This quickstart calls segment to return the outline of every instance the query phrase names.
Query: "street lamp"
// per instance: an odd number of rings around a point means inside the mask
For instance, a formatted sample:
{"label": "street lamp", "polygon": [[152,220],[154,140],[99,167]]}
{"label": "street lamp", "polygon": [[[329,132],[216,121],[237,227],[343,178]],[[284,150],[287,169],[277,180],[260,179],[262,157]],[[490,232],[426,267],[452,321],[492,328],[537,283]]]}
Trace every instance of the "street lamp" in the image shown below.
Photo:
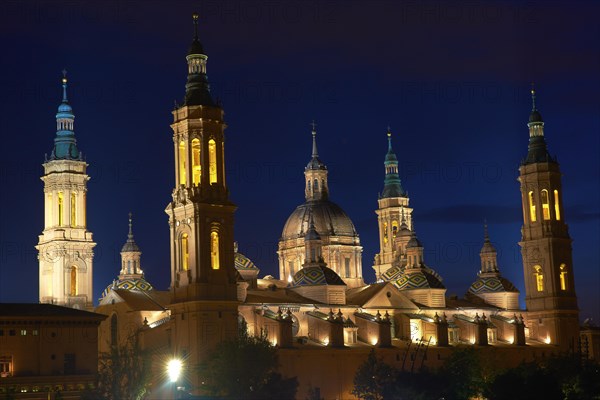
{"label": "street lamp", "polygon": [[177,359],[171,359],[167,364],[167,374],[169,379],[173,386],[173,398],[175,399],[177,396],[177,382],[179,379],[181,372],[183,368],[183,364],[181,360]]}

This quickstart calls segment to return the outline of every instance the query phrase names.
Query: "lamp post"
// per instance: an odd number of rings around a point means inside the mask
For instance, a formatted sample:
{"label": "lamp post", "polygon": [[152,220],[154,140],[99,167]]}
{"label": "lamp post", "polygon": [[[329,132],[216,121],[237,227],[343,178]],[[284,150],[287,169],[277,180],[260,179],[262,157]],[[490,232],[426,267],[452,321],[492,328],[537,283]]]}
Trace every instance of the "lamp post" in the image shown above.
{"label": "lamp post", "polygon": [[167,364],[167,374],[171,383],[173,387],[173,399],[177,399],[177,382],[181,374],[183,368],[183,364],[181,360],[177,359],[171,359]]}

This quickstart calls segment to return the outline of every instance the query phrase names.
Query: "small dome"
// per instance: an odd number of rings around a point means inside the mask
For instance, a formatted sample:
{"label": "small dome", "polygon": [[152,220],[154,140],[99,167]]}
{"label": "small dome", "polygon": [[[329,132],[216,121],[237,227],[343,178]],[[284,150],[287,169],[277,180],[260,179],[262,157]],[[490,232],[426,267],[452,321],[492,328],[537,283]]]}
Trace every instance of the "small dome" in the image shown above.
{"label": "small dome", "polygon": [[441,278],[433,271],[427,268],[421,268],[421,269],[402,274],[399,278],[392,283],[400,290],[414,289],[441,288],[441,289],[445,288],[441,281]]}
{"label": "small dome", "polygon": [[476,295],[483,293],[506,292],[519,292],[518,290],[511,282],[504,278],[499,276],[491,276],[485,277],[481,276],[469,287],[469,292]]}
{"label": "small dome", "polygon": [[322,236],[331,236],[329,235],[359,237],[352,222],[345,212],[336,204],[328,200],[320,200],[316,201],[308,201],[297,207],[287,220],[282,233],[282,240],[294,239],[305,236],[309,226],[309,218],[312,213],[316,231]]}
{"label": "small dome", "polygon": [[411,237],[406,246],[408,248],[412,248],[423,247],[419,240],[414,232],[411,232]]}
{"label": "small dome", "polygon": [[106,288],[103,292],[101,297],[104,298],[111,290],[118,289],[146,291],[154,290],[151,284],[143,278],[126,278],[121,280],[117,280],[108,286]]}
{"label": "small dome", "polygon": [[139,252],[141,251],[139,247],[136,243],[135,241],[130,241],[128,240],[123,246],[121,250],[121,252]]}
{"label": "small dome", "polygon": [[58,113],[67,113],[71,115],[68,115],[72,117],[72,112],[73,110],[71,106],[67,103],[64,102],[60,104],[58,108]]}
{"label": "small dome", "polygon": [[188,55],[203,54],[204,56],[204,52],[203,47],[199,40],[198,39],[194,39],[188,50]]}
{"label": "small dome", "polygon": [[311,266],[300,269],[294,276],[291,285],[293,287],[308,286],[331,285],[346,285],[342,279],[335,272],[329,268],[324,266]]}
{"label": "small dome", "polygon": [[385,160],[386,163],[391,162],[397,162],[397,157],[393,150],[390,147],[386,155]]}
{"label": "small dome", "polygon": [[531,113],[529,117],[529,123],[538,123],[543,122],[542,116],[541,116],[540,112],[536,109],[534,109]]}
{"label": "small dome", "polygon": [[483,245],[481,249],[480,254],[489,253],[496,253],[496,249],[495,248],[489,240],[486,240]]}
{"label": "small dome", "polygon": [[327,168],[325,164],[316,156],[314,156],[308,163],[306,167],[307,170],[327,170]]}
{"label": "small dome", "polygon": [[236,270],[258,270],[257,266],[248,258],[242,254],[238,252],[236,252],[234,258],[234,265]]}

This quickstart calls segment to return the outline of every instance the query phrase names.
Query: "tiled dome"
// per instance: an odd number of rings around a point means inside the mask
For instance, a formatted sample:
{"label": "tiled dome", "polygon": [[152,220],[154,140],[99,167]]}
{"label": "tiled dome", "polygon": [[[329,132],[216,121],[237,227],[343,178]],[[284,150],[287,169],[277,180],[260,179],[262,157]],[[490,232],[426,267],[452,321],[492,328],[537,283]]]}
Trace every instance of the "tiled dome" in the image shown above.
{"label": "tiled dome", "polygon": [[511,282],[504,278],[499,276],[484,277],[480,276],[470,287],[469,290],[470,293],[475,294],[501,292],[519,292],[518,290]]}
{"label": "tiled dome", "polygon": [[332,270],[330,268],[323,266],[311,266],[300,269],[294,276],[291,285],[292,287],[326,285],[345,285],[344,281]]}
{"label": "tiled dome", "polygon": [[151,284],[143,278],[127,278],[120,280],[116,280],[105,289],[102,294],[102,298],[106,296],[111,290],[118,289],[132,290],[147,291],[154,290]]}

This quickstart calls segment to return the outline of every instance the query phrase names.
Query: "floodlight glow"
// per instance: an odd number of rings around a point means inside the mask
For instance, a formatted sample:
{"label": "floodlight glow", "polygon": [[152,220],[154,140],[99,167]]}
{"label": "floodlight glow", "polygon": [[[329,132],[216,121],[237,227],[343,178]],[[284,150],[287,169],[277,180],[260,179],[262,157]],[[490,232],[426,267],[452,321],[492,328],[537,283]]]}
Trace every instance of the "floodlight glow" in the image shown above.
{"label": "floodlight glow", "polygon": [[183,365],[181,360],[176,359],[170,360],[167,365],[167,373],[171,382],[177,382],[181,373]]}

